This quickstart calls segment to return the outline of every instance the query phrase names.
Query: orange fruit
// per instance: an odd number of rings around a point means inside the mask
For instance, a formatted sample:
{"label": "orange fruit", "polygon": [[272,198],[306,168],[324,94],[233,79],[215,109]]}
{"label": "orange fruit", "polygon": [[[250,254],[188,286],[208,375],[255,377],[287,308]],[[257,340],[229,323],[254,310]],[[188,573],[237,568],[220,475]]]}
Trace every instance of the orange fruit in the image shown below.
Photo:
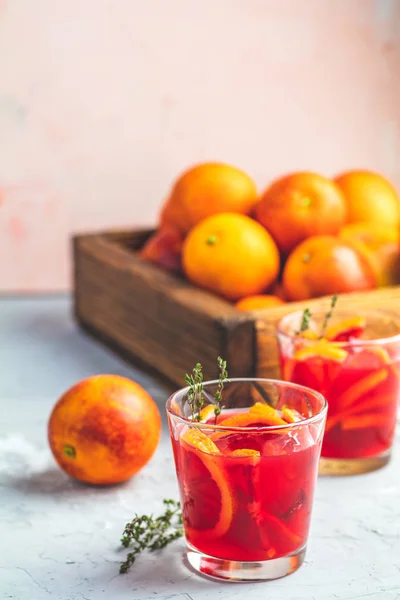
{"label": "orange fruit", "polygon": [[398,227],[385,225],[381,223],[369,222],[361,222],[357,223],[351,223],[344,226],[339,233],[340,238],[352,244],[368,258],[377,275],[378,285],[395,285],[400,283],[400,230]]}
{"label": "orange fruit", "polygon": [[278,247],[283,253],[288,254],[301,242],[310,236],[324,234],[336,235],[346,221],[346,207],[344,199],[340,190],[333,181],[315,173],[305,172],[289,174],[279,179],[266,189],[256,207],[255,213],[257,220],[268,229],[277,243]]}
{"label": "orange fruit", "polygon": [[58,401],[52,411],[48,425],[48,437],[51,450],[59,466],[72,477],[81,481],[99,485],[119,483],[128,479],[142,468],[151,458],[159,442],[161,429],[161,419],[157,406],[149,394],[139,384],[117,375],[98,375],[82,381],[70,388]]}
{"label": "orange fruit", "polygon": [[179,272],[181,268],[181,252],[183,240],[182,234],[176,229],[162,228],[154,233],[145,243],[138,254],[144,259],[159,265],[172,272]]}
{"label": "orange fruit", "polygon": [[397,194],[391,183],[382,176],[376,173],[368,171],[359,171],[355,170],[338,175],[335,179],[336,183],[342,191],[346,202],[348,215],[348,222],[355,222],[368,221],[378,224],[386,225],[391,228],[400,226],[400,202]]}
{"label": "orange fruit", "polygon": [[285,302],[276,296],[270,295],[255,295],[246,297],[236,303],[235,307],[239,310],[244,312],[266,308],[270,308],[280,306],[284,304]]}
{"label": "orange fruit", "polygon": [[182,260],[184,272],[190,281],[199,286],[207,289],[233,301],[247,296],[261,293],[276,280],[279,270],[279,254],[275,243],[267,231],[258,223],[248,216],[231,213],[221,213],[207,218],[192,229],[186,238],[183,247]]}
{"label": "orange fruit", "polygon": [[[219,450],[211,439],[198,429],[190,427],[183,435],[181,439],[183,451],[180,456],[181,473],[184,502],[183,515],[185,523],[185,532],[189,540],[194,542],[197,535],[217,537],[224,535],[230,527],[234,512],[233,496],[225,474],[218,461]],[[214,516],[213,522],[210,522],[210,515]]]}
{"label": "orange fruit", "polygon": [[161,226],[177,227],[181,232],[186,233],[195,225],[204,219],[217,213],[234,212],[245,214],[250,214],[258,200],[257,190],[254,181],[244,172],[232,166],[221,163],[204,163],[191,168],[180,175],[174,184],[168,199],[163,205],[160,217]]}
{"label": "orange fruit", "polygon": [[326,295],[374,289],[377,283],[375,273],[368,259],[351,245],[333,236],[313,236],[301,243],[288,257],[283,273],[283,283],[288,299],[295,301],[303,300]]}

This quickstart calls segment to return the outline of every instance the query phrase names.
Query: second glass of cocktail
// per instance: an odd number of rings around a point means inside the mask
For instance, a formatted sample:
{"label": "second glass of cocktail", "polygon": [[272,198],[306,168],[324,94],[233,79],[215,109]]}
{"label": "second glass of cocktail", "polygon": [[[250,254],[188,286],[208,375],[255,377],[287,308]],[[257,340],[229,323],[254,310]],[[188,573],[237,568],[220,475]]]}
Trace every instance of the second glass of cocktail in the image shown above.
{"label": "second glass of cocktail", "polygon": [[328,320],[326,311],[316,311],[306,317],[306,327],[303,312],[294,312],[283,317],[277,326],[277,330],[283,379],[311,387],[324,395],[329,403],[328,415],[321,455],[320,473],[335,475],[364,473],[382,467],[389,461],[393,441],[400,390],[400,325],[396,316],[382,311],[362,310],[350,312],[335,308]]}
{"label": "second glass of cocktail", "polygon": [[273,579],[284,576],[296,570],[303,562],[309,529],[313,497],[327,408],[323,395],[304,387],[279,381],[262,379],[231,379],[223,386],[223,412],[215,414],[215,398],[218,393],[218,382],[207,382],[201,385],[201,410],[193,413],[193,396],[188,398],[189,388],[182,389],[171,396],[167,404],[167,410],[182,507],[183,519],[188,547],[187,559],[194,569],[209,576],[232,581],[249,581]]}

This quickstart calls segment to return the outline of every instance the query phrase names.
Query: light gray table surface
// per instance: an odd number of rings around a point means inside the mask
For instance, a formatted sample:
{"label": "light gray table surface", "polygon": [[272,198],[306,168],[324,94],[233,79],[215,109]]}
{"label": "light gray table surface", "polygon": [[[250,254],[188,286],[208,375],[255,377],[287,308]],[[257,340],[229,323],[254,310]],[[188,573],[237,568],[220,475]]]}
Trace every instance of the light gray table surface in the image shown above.
{"label": "light gray table surface", "polygon": [[90,375],[107,372],[117,373],[133,378],[146,388],[156,400],[163,415],[168,389],[139,369],[127,365],[79,330],[70,315],[70,301],[67,296],[28,298],[3,297],[0,304],[0,598],[22,600],[151,600],[196,600],[236,598],[286,600],[400,600],[400,473],[399,438],[392,464],[378,472],[351,478],[322,478],[318,481],[311,533],[306,562],[297,573],[275,582],[248,584],[219,583],[202,578],[188,570],[182,561],[183,542],[179,541],[159,554],[148,554],[141,557],[127,575],[118,575],[119,563],[124,556],[119,549],[119,539],[125,523],[137,512],[158,511],[162,497],[178,497],[175,475],[165,418],[162,440],[153,460],[131,481],[121,486],[103,489],[86,487],[71,480],[56,467],[49,450],[46,437],[46,425],[52,407],[62,392],[75,382]]}

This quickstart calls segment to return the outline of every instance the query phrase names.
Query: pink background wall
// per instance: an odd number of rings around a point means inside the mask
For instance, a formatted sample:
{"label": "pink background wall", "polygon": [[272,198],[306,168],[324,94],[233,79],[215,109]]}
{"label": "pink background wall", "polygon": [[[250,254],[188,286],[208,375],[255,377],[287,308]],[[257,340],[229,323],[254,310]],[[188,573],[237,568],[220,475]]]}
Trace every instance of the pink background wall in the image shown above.
{"label": "pink background wall", "polygon": [[247,170],[261,186],[284,171],[309,168],[329,175],[344,168],[363,166],[383,172],[400,188],[400,0],[0,0],[0,291],[59,290],[69,287],[69,233],[112,226],[148,225],[154,222],[159,205],[176,173],[194,162],[211,159],[228,161]]}

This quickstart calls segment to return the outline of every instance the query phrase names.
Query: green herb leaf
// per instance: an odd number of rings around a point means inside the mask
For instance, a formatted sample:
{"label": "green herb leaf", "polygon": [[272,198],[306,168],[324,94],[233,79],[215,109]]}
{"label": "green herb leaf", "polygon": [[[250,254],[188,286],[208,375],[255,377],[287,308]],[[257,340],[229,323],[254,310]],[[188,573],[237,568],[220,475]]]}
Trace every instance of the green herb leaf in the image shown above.
{"label": "green herb leaf", "polygon": [[331,305],[329,310],[325,315],[320,334],[319,339],[322,339],[325,335],[328,324],[330,319],[331,319],[333,312],[334,309],[338,299],[338,295],[334,295],[331,300]]}
{"label": "green herb leaf", "polygon": [[217,389],[214,396],[215,408],[214,407],[215,421],[215,425],[217,421],[217,417],[221,414],[222,408],[221,404],[222,402],[222,394],[224,387],[224,385],[228,380],[227,362],[220,357],[216,360],[218,361],[219,373],[219,380],[217,385]]}
{"label": "green herb leaf", "polygon": [[179,502],[171,499],[164,499],[163,502],[166,508],[164,513],[156,517],[149,515],[136,516],[133,520],[126,525],[121,540],[122,546],[133,549],[127,555],[126,559],[120,566],[120,573],[126,573],[133,564],[140,553],[146,550],[153,551],[158,550],[163,548],[175,540],[183,536],[184,532],[182,525],[182,514]]}

